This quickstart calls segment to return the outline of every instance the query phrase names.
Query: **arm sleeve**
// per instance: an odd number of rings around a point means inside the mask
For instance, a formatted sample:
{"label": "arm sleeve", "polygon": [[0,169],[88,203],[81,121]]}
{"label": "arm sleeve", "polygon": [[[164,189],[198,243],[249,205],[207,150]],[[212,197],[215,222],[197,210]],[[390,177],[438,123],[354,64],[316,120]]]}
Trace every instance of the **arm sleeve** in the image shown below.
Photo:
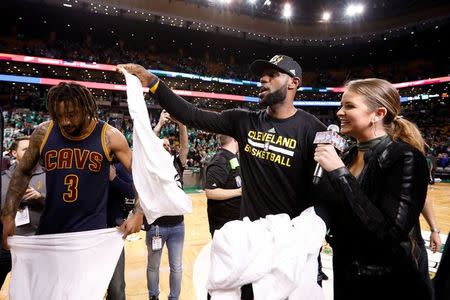
{"label": "arm sleeve", "polygon": [[410,151],[403,154],[400,159],[393,164],[385,173],[386,178],[384,181],[387,185],[379,188],[383,190],[377,193],[382,193],[378,202],[386,204],[391,208],[382,210],[372,202],[361,188],[355,177],[344,167],[340,168],[329,173],[330,180],[336,191],[342,195],[345,200],[345,206],[349,208],[356,219],[368,230],[373,233],[381,240],[398,244],[398,241],[404,239],[409,233],[418,221],[419,216],[422,211],[427,189],[427,183],[426,162],[417,156],[420,156]]}
{"label": "arm sleeve", "polygon": [[187,126],[212,132],[229,135],[234,137],[236,132],[234,126],[240,118],[246,117],[247,111],[235,109],[230,110],[226,110],[219,113],[199,109],[176,94],[161,81],[153,96],[159,103],[166,110],[176,119]]}
{"label": "arm sleeve", "polygon": [[117,168],[116,171],[117,171],[117,175],[114,179],[114,180],[110,182],[111,186],[114,190],[114,191],[119,193],[125,197],[129,199],[133,199],[135,197],[134,193],[133,186],[132,176],[122,168]]}

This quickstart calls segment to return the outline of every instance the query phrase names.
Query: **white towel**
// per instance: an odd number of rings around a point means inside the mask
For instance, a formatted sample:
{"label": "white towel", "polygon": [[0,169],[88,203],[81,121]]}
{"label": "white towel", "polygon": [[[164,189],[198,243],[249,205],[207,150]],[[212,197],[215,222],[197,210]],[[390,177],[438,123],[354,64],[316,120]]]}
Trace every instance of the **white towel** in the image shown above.
{"label": "white towel", "polygon": [[9,291],[9,300],[38,300],[42,299],[75,300],[83,300],[87,299],[102,300],[111,279],[124,244],[121,234],[116,228],[70,233],[33,236],[15,236],[8,238],[8,243],[11,247],[12,267]]}
{"label": "white towel", "polygon": [[128,106],[131,118],[133,119],[133,149],[132,172],[134,184],[138,193],[144,213],[149,224],[161,216],[180,215],[192,212],[192,203],[190,197],[185,194],[183,190],[178,187],[175,179],[177,172],[173,165],[173,160],[169,153],[163,148],[162,141],[154,133],[151,127],[146,104],[143,96],[143,92],[141,84],[138,78],[128,73],[124,70],[121,70],[125,76],[127,85],[127,90]]}
{"label": "white towel", "polygon": [[247,219],[228,222],[219,230],[215,232],[212,244],[210,270],[206,286],[214,300],[240,300],[240,287],[245,284],[252,283],[255,299],[262,300],[292,299],[299,300],[319,300],[324,299],[322,288],[317,284],[317,258],[325,236],[326,226],[322,219],[316,215],[312,207],[306,210],[299,216],[291,220],[287,214],[269,215],[256,221],[251,222]]}

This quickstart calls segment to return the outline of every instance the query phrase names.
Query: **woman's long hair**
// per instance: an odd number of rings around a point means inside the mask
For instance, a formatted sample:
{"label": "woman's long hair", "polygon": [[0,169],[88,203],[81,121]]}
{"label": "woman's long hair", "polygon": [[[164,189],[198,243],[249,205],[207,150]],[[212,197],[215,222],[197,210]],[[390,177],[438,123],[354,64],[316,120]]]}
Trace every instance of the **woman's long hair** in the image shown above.
{"label": "woman's long hair", "polygon": [[375,111],[378,107],[383,107],[387,109],[387,113],[383,120],[383,124],[387,132],[394,141],[400,140],[419,150],[420,152],[425,153],[425,146],[426,144],[419,130],[415,124],[407,120],[403,117],[399,115],[401,109],[399,92],[391,83],[385,80],[374,78],[367,78],[369,79],[364,79],[349,81],[345,86],[346,90],[348,91],[365,97],[367,105],[371,111]]}

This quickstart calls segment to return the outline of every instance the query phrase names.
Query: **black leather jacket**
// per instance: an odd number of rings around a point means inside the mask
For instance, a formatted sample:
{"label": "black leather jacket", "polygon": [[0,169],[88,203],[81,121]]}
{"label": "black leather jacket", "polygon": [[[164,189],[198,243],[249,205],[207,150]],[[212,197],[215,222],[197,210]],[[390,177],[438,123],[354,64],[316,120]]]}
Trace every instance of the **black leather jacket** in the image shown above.
{"label": "black leather jacket", "polygon": [[[425,156],[409,145],[401,142],[394,142],[388,136],[373,148],[366,152],[364,157],[365,165],[360,175],[356,178],[344,167],[333,171],[328,174],[328,178],[336,195],[333,201],[329,201],[329,207],[332,211],[332,218],[329,224],[331,228],[329,241],[333,248],[335,257],[347,272],[353,272],[370,276],[374,276],[397,271],[406,272],[405,266],[412,267],[414,272],[428,275],[426,253],[423,240],[420,233],[419,216],[422,211],[427,192],[428,178],[428,171]],[[348,166],[357,153],[357,149],[354,145],[343,156],[344,163]]]}

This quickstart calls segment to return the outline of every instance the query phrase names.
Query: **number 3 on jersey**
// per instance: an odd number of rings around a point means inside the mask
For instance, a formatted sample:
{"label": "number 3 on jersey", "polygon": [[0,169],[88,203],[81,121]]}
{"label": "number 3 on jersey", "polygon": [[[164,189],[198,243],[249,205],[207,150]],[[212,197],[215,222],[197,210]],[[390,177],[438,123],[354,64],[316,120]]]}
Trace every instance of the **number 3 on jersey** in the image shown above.
{"label": "number 3 on jersey", "polygon": [[77,175],[71,174],[68,175],[64,177],[64,185],[68,186],[67,187],[67,192],[63,193],[63,200],[66,202],[73,202],[77,200],[78,196],[78,184],[79,180]]}

